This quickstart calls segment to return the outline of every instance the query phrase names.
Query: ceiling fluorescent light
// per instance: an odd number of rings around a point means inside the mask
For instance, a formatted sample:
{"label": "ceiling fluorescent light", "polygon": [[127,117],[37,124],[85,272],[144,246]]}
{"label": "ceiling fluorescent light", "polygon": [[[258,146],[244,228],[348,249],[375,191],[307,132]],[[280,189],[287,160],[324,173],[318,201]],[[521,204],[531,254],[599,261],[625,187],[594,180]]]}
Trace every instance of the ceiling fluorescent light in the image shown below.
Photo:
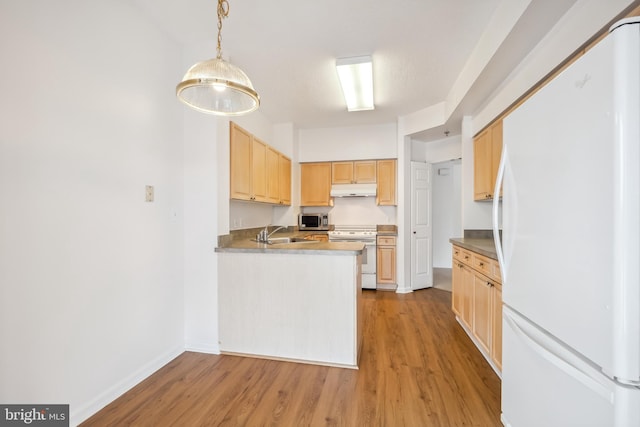
{"label": "ceiling fluorescent light", "polygon": [[336,67],[347,106],[348,111],[374,110],[373,89],[372,60],[371,56],[358,56],[360,57],[342,58],[336,60]]}

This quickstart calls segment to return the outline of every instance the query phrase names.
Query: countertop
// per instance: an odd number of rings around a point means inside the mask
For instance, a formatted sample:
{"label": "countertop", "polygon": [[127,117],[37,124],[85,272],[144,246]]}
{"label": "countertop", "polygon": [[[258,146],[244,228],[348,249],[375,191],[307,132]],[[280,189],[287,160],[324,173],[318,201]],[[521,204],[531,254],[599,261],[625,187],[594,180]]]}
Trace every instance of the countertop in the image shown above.
{"label": "countertop", "polygon": [[[266,253],[309,254],[320,255],[358,255],[364,252],[365,244],[356,242],[333,242],[311,241],[288,243],[283,243],[269,244],[257,242],[250,239],[242,239],[240,240],[235,240],[224,246],[215,248],[215,252]],[[276,234],[271,237],[294,237],[287,232],[282,234]]]}
{"label": "countertop", "polygon": [[497,256],[494,239],[490,238],[450,238],[450,243],[463,248],[480,254],[492,259],[497,260]]}

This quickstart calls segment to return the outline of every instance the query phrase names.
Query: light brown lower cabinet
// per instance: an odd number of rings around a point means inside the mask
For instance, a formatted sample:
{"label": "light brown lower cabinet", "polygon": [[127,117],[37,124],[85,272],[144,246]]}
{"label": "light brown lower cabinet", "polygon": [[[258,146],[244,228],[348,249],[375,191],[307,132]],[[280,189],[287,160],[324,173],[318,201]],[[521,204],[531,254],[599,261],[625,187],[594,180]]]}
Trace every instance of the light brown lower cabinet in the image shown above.
{"label": "light brown lower cabinet", "polygon": [[396,284],[396,236],[377,236],[376,259],[376,276],[378,284]]}
{"label": "light brown lower cabinet", "polygon": [[494,363],[501,372],[502,369],[502,363],[501,365],[502,357],[502,290],[501,286],[494,286],[492,294],[493,319],[492,324],[492,333],[491,356]]}
{"label": "light brown lower cabinet", "polygon": [[454,245],[453,250],[452,291],[452,309],[483,355],[493,364],[496,369],[501,370],[502,350],[502,289],[500,281],[500,273],[497,261],[476,253]]}

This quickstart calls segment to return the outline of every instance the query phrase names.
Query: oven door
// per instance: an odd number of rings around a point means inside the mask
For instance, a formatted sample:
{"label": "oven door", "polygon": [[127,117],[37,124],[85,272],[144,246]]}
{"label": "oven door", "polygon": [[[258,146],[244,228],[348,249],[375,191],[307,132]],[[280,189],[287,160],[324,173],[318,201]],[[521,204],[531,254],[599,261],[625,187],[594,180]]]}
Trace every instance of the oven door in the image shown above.
{"label": "oven door", "polygon": [[365,250],[363,254],[362,261],[362,274],[376,274],[376,245],[375,241],[373,242],[365,242]]}

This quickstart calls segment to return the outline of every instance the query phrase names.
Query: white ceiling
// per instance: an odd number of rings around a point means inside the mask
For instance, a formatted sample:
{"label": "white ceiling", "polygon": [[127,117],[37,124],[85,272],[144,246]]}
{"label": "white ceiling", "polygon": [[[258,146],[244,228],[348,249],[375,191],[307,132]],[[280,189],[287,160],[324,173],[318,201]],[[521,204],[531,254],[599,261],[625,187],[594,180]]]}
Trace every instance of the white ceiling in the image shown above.
{"label": "white ceiling", "polygon": [[[483,52],[488,59],[483,69],[476,72],[471,87],[467,87],[446,124],[414,135],[415,139],[426,141],[443,138],[445,129],[459,134],[461,115],[473,113],[576,0],[444,0],[276,0],[229,0],[229,18],[223,20],[222,39],[223,56],[246,72],[261,97],[261,112],[273,123],[293,123],[300,128],[309,128],[391,123],[404,116],[443,102],[453,90],[460,91],[455,85],[469,58],[483,54],[478,43],[489,26],[513,29],[496,45],[497,51],[493,55]],[[181,43],[200,43],[217,38],[216,0],[133,0],[148,16]],[[372,54],[374,63],[375,110],[348,113],[343,102],[334,65],[336,58]],[[497,16],[502,2],[529,3],[525,13],[516,21],[511,22]]]}

